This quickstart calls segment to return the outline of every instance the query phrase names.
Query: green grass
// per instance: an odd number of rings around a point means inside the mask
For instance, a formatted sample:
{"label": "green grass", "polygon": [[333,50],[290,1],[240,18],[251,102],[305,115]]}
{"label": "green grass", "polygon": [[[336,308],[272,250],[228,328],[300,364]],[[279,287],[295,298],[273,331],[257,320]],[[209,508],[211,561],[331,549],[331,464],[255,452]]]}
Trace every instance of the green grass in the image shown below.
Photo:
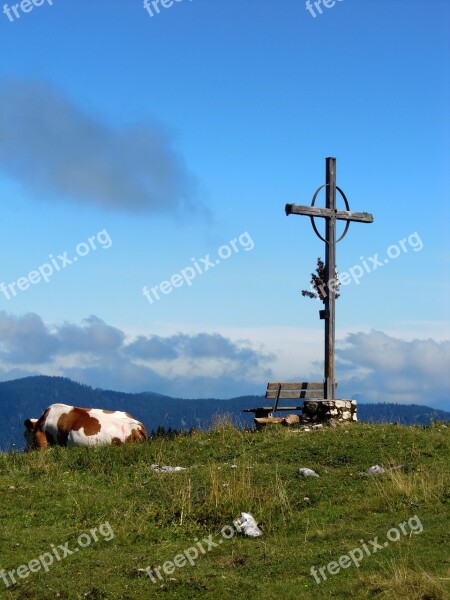
{"label": "green grass", "polygon": [[[437,600],[450,598],[448,493],[449,429],[437,425],[425,428],[360,424],[348,427],[301,433],[282,428],[247,434],[224,424],[209,432],[168,440],[159,439],[144,445],[72,449],[56,448],[46,452],[0,455],[0,568],[10,571],[51,550],[50,544],[77,547],[77,536],[108,521],[115,535],[109,542],[103,538],[68,557],[7,587],[0,578],[0,597],[10,600],[187,598],[250,599],[350,599]],[[387,531],[416,515],[421,520],[423,533],[404,535],[373,555],[365,557],[359,568],[353,565],[317,584],[310,573],[311,566],[322,567],[376,536],[384,542]],[[179,568],[156,584],[137,570],[162,564],[211,534],[218,546],[199,556],[194,566]],[[265,535],[255,540],[237,535],[228,540],[219,537],[221,528],[232,523],[244,511],[253,513]],[[376,477],[363,477],[357,473],[375,464],[404,467]],[[156,473],[150,470],[151,463],[186,466],[188,470],[178,473]],[[299,467],[313,467],[321,478],[299,478]]]}

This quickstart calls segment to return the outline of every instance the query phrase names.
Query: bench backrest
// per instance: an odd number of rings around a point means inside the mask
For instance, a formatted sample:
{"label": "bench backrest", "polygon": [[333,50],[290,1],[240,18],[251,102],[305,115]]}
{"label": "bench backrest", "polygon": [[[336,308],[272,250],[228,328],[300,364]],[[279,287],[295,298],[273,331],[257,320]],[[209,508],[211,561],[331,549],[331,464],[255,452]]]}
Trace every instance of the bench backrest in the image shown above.
{"label": "bench backrest", "polygon": [[268,382],[265,398],[274,400],[273,412],[277,410],[279,399],[296,399],[311,398],[324,399],[324,382],[298,382],[292,383]]}

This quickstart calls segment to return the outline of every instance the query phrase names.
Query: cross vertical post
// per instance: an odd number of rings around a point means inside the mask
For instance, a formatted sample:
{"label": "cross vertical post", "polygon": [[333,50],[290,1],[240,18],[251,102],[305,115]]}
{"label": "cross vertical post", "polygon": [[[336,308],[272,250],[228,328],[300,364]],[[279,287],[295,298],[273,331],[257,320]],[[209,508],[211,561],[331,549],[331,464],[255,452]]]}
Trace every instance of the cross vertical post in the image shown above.
{"label": "cross vertical post", "polygon": [[336,158],[327,157],[326,160],[326,208],[333,212],[333,215],[326,218],[325,271],[325,280],[328,284],[326,292],[325,303],[325,340],[324,389],[324,398],[328,400],[334,400],[335,396],[335,363],[334,359],[335,345],[335,286],[329,283],[336,278],[336,217],[334,216],[336,209]]}
{"label": "cross vertical post", "polygon": [[[323,291],[324,311],[320,311],[320,315],[325,321],[324,399],[334,401],[335,397],[336,384],[335,379],[335,306],[337,278],[336,273],[336,244],[344,238],[351,222],[373,223],[373,215],[365,212],[352,212],[347,199],[341,188],[336,185],[336,159],[329,156],[326,160],[326,183],[319,187],[314,194],[311,206],[291,204],[285,204],[285,211],[286,215],[292,214],[310,217],[313,228],[316,234],[325,244],[325,269]],[[320,191],[325,188],[326,192],[326,208],[321,208],[314,205]],[[325,218],[326,226],[325,238],[320,234],[315,224],[314,218]],[[336,240],[336,220],[347,222],[342,235]],[[336,205],[336,191],[340,194],[345,204],[346,210],[337,210]]]}

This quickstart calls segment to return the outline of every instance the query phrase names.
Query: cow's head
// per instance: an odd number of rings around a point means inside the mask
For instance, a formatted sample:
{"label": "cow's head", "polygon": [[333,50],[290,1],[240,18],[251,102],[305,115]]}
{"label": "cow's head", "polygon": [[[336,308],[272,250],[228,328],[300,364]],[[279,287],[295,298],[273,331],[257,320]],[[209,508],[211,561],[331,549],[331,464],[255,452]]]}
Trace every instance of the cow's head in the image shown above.
{"label": "cow's head", "polygon": [[24,422],[25,429],[24,433],[24,437],[26,441],[26,450],[36,449],[35,430],[38,419],[26,419]]}

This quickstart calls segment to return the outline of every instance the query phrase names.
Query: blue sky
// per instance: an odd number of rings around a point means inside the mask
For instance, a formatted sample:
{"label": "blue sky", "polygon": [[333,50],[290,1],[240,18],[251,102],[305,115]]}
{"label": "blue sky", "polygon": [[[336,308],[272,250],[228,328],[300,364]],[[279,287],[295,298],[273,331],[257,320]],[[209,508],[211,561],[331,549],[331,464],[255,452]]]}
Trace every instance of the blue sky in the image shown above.
{"label": "blue sky", "polygon": [[[324,182],[325,156],[337,157],[337,182],[347,195],[352,210],[373,212],[374,224],[353,224],[337,251],[338,270],[345,272],[373,256],[400,255],[343,288],[337,307],[337,375],[343,394],[373,401],[417,402],[450,409],[449,242],[449,45],[450,5],[445,0],[341,0],[313,18],[302,0],[182,0],[150,17],[139,0],[54,0],[12,19],[0,12],[0,47],[4,59],[0,68],[0,186],[2,199],[0,280],[8,292],[0,292],[0,378],[4,380],[33,373],[62,374],[95,386],[134,391],[147,390],[182,396],[229,396],[263,392],[267,380],[321,377],[323,324],[318,318],[319,303],[300,296],[323,249],[307,218],[284,215],[284,203],[309,204],[316,188]],[[205,268],[206,255],[215,266],[174,288],[150,302],[142,293],[186,269]],[[37,283],[18,281],[65,252],[73,260],[79,243],[80,259]],[[96,250],[85,244],[96,235]],[[7,285],[16,282],[16,297]]]}

